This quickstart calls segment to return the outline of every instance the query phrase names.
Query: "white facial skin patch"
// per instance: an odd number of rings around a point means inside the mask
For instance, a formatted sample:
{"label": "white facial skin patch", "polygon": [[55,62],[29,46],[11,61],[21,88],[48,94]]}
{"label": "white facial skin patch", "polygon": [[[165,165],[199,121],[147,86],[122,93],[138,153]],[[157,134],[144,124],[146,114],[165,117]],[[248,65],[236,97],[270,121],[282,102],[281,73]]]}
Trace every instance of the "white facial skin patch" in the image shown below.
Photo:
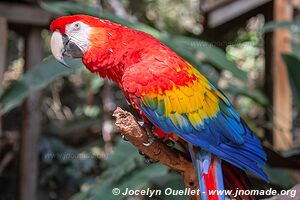
{"label": "white facial skin patch", "polygon": [[78,21],[77,21],[67,25],[66,26],[65,34],[68,36],[70,42],[72,42],[81,50],[83,54],[88,50],[89,46],[89,37],[91,29],[89,26],[82,22]]}

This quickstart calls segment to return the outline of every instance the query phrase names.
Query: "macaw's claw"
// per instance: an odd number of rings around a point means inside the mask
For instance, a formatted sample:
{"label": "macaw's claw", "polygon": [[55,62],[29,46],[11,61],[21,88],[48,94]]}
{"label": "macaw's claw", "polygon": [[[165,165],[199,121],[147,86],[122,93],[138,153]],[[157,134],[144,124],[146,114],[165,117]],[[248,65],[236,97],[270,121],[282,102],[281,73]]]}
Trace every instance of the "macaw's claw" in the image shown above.
{"label": "macaw's claw", "polygon": [[146,123],[143,123],[142,126],[140,122],[140,125],[144,128],[148,137],[148,142],[146,143],[143,142],[143,144],[145,147],[149,147],[150,146],[154,143],[155,139],[155,138],[153,134],[154,129],[153,128],[150,124]]}
{"label": "macaw's claw", "polygon": [[145,158],[144,161],[146,164],[153,164],[159,162],[156,160],[154,160],[150,158],[147,156],[143,157]]}
{"label": "macaw's claw", "polygon": [[[143,144],[145,147],[149,147],[150,146],[154,143],[155,139],[153,136],[150,136],[148,139],[148,143],[144,143],[143,141]],[[147,135],[149,136],[148,133]]]}
{"label": "macaw's claw", "polygon": [[144,157],[144,162],[147,164],[157,163],[159,161],[154,160],[150,158],[144,153],[141,151],[139,151],[139,154]]}
{"label": "macaw's claw", "polygon": [[128,141],[128,140],[122,133],[121,137],[124,141]]}
{"label": "macaw's claw", "polygon": [[144,127],[145,123],[144,121],[138,121],[138,124],[143,127]]}

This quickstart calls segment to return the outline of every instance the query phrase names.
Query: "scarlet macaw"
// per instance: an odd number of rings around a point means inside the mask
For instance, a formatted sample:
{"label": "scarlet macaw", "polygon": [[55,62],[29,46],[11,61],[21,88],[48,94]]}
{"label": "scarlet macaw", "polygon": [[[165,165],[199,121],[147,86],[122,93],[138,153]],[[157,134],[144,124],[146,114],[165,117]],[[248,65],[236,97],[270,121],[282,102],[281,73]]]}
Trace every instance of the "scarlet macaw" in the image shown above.
{"label": "scarlet macaw", "polygon": [[[225,199],[225,195],[208,195],[208,189],[223,189],[224,181],[228,188],[240,187],[240,189],[250,186],[244,181],[244,174],[239,175],[241,170],[248,170],[264,180],[269,181],[261,167],[265,166],[266,156],[259,140],[251,131],[237,113],[227,98],[190,64],[158,40],[146,33],[128,28],[105,20],[85,15],[62,16],[52,22],[50,28],[53,33],[51,40],[51,49],[54,56],[58,61],[66,65],[62,56],[68,56],[74,58],[81,58],[86,67],[92,72],[99,73],[101,77],[107,77],[117,83],[132,106],[136,109],[159,130],[167,134],[174,133],[188,143],[192,160],[198,176],[202,199]],[[230,178],[223,180],[222,169],[226,171],[224,175]],[[229,164],[235,166],[228,169]],[[223,167],[220,161],[225,161]]]}

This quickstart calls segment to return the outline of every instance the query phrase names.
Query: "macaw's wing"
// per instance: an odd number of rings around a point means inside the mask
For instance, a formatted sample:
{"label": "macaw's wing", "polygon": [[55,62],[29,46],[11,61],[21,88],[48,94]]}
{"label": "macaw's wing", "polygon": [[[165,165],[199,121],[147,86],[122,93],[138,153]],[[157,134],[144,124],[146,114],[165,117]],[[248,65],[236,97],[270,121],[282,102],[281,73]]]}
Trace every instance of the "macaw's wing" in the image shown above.
{"label": "macaw's wing", "polygon": [[[141,63],[137,66],[133,66],[123,77],[124,89],[129,94],[133,94],[136,103],[150,121],[167,133],[174,133],[188,142],[211,152],[226,161],[240,168],[250,170],[267,181],[266,176],[260,167],[265,165],[266,156],[259,141],[241,119],[225,96],[221,93],[211,84],[199,72],[189,65],[183,70],[179,70],[169,67],[169,68],[160,63],[151,62],[147,63]],[[160,70],[160,74],[155,74],[155,70],[150,69],[157,64]],[[184,70],[189,77],[187,78],[182,74],[179,74]],[[181,80],[178,81],[172,77],[174,76]]]}

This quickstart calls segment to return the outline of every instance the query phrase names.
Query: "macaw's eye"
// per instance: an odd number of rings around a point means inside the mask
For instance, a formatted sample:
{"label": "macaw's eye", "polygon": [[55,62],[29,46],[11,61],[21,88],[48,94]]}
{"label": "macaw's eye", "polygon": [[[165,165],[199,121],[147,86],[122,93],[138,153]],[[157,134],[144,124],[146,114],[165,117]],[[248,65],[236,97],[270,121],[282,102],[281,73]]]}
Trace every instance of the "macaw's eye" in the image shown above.
{"label": "macaw's eye", "polygon": [[80,29],[80,25],[81,24],[78,23],[74,24],[74,28],[75,30],[79,30]]}

